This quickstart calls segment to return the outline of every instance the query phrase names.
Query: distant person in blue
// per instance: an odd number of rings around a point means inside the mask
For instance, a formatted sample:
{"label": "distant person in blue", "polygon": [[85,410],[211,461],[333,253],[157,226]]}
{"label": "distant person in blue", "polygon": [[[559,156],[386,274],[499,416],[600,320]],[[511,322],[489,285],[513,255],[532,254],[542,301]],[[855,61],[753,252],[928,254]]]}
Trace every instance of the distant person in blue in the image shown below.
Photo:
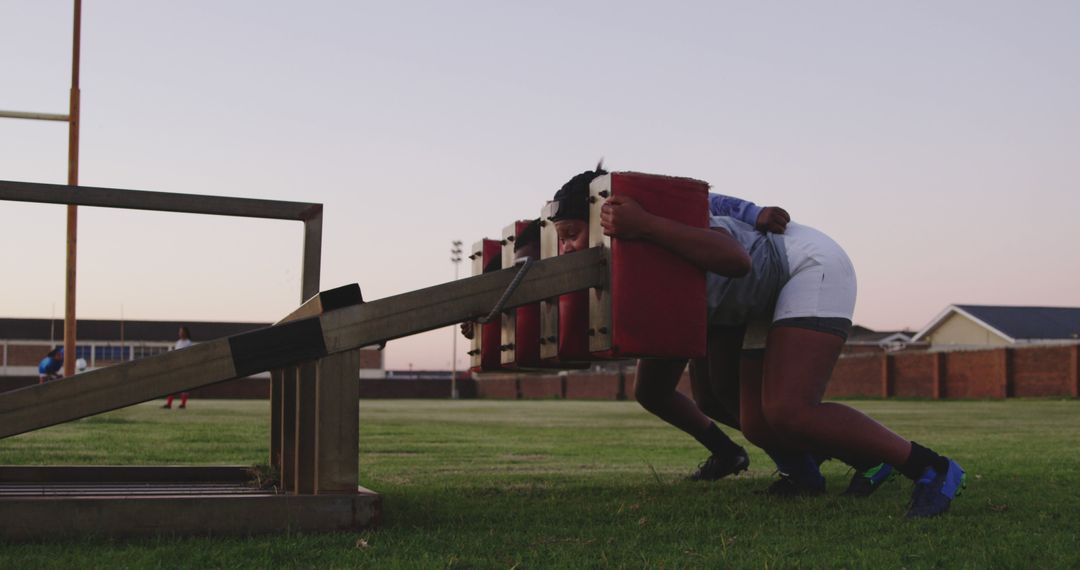
{"label": "distant person in blue", "polygon": [[51,380],[55,380],[63,377],[61,370],[63,366],[63,359],[64,357],[62,348],[56,348],[51,351],[43,358],[39,364],[39,385]]}

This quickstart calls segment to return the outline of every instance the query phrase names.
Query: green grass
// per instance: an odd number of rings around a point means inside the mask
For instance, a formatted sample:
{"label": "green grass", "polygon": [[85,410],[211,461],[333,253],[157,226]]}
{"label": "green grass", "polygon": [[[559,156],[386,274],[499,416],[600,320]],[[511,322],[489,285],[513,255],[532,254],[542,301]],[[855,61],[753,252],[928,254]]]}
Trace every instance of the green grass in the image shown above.
{"label": "green grass", "polygon": [[[907,481],[892,482],[868,500],[838,498],[850,474],[840,464],[826,464],[830,496],[784,502],[757,495],[773,477],[765,456],[754,447],[748,475],[705,485],[682,479],[705,456],[695,442],[628,402],[500,401],[366,401],[361,403],[361,483],[384,494],[383,527],[358,534],[292,535],[243,539],[163,538],[123,541],[92,539],[24,544],[0,543],[0,568],[476,568],[717,568],[1080,568],[1080,401],[1016,400],[993,402],[858,401],[852,403],[903,434],[954,457],[968,469],[968,488],[944,518],[912,522],[902,518],[911,486]],[[98,464],[257,463],[266,460],[267,403],[192,400],[189,410],[165,411],[149,403],[0,442],[0,464]]]}

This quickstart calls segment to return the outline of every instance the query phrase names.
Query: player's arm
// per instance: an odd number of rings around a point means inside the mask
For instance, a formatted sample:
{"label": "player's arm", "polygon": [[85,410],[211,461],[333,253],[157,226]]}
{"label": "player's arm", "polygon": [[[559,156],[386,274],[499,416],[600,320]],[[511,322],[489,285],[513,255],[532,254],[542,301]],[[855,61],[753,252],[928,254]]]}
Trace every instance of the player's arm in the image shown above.
{"label": "player's arm", "polygon": [[743,247],[725,231],[717,231],[706,228],[696,228],[665,218],[650,214],[635,201],[627,197],[613,196],[606,201],[601,211],[601,224],[606,235],[621,239],[641,239],[655,243],[684,258],[704,270],[729,277],[742,277],[749,273],[751,264],[749,256]]}
{"label": "player's arm", "polygon": [[713,193],[709,193],[709,209],[711,215],[732,217],[753,226],[759,231],[777,233],[784,233],[787,225],[790,221],[790,215],[783,209],[779,207],[759,207],[755,203],[735,197]]}

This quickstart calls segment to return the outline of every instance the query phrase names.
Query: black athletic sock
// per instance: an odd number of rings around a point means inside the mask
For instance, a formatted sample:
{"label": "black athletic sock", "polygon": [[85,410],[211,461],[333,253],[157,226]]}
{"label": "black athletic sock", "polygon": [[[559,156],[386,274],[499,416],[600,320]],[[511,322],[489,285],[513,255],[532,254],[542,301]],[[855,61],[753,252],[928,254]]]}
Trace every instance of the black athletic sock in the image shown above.
{"label": "black athletic sock", "polygon": [[709,450],[713,455],[726,456],[730,456],[734,455],[742,450],[740,446],[736,444],[714,423],[710,423],[708,428],[702,433],[694,436],[696,440]]}
{"label": "black athletic sock", "polygon": [[920,478],[927,467],[932,467],[940,473],[948,470],[948,461],[943,457],[931,450],[912,441],[910,454],[906,462],[902,465],[898,466],[898,470],[906,477],[916,482]]}
{"label": "black athletic sock", "polygon": [[883,462],[879,460],[869,459],[858,456],[850,456],[840,453],[833,453],[834,457],[844,463],[853,468],[858,472],[861,473],[865,472],[874,467],[879,465]]}

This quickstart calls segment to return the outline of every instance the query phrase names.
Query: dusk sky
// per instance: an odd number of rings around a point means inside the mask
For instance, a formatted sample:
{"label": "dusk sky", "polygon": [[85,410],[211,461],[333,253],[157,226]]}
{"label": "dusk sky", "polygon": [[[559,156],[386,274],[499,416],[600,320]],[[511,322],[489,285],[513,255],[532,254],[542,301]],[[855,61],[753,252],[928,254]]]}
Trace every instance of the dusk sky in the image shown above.
{"label": "dusk sky", "polygon": [[[1068,1],[754,2],[331,2],[113,0],[83,3],[81,181],[82,185],[325,203],[322,288],[357,282],[368,301],[450,281],[450,241],[495,237],[514,219],[531,218],[566,179],[605,158],[608,168],[703,178],[719,192],[786,208],[796,221],[822,229],[847,249],[859,276],[855,322],[876,329],[921,328],[950,303],[1080,306],[1077,215],[1080,211],[1080,3]],[[298,304],[302,226],[291,222],[80,208],[78,308],[80,318],[274,321]],[[7,0],[0,4],[0,110],[66,113],[70,77],[71,1]],[[0,206],[1,317],[63,316],[65,208],[3,202]],[[65,183],[67,127],[62,123],[0,119],[0,180]],[[388,344],[386,368],[449,368],[451,330],[445,329]],[[466,365],[466,343],[458,342],[459,367]]]}

